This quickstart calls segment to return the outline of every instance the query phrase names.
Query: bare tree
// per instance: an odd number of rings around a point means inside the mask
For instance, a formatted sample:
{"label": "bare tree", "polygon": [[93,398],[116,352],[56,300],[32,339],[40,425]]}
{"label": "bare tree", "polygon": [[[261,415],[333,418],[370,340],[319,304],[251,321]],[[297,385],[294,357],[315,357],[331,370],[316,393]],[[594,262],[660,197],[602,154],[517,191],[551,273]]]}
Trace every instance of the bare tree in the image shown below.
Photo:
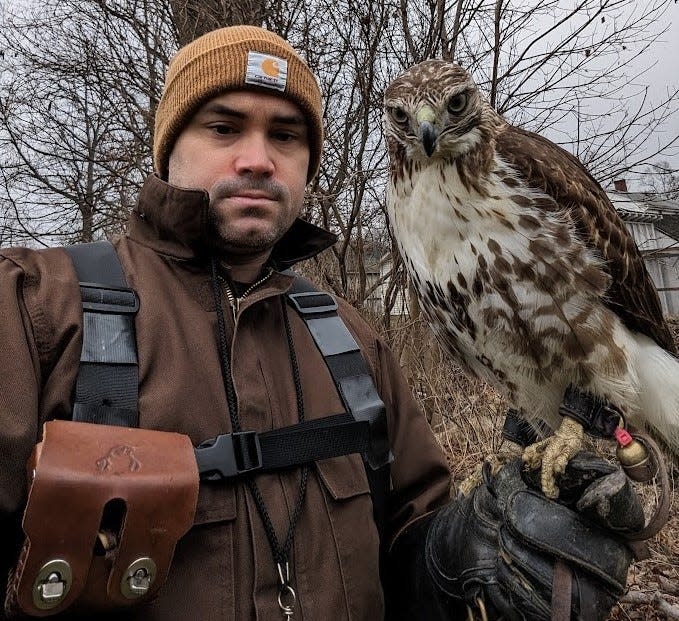
{"label": "bare tree", "polygon": [[237,2],[230,0],[169,0],[177,33],[178,44],[182,46],[210,31],[228,25],[239,25],[244,24],[259,25],[263,24],[267,11],[267,3],[254,0],[241,0]]}
{"label": "bare tree", "polygon": [[[119,229],[150,166],[153,120],[166,64],[178,46],[214,27],[231,23],[258,23],[286,37],[300,51],[318,77],[325,100],[325,152],[320,174],[310,188],[305,215],[338,233],[340,239],[330,258],[316,264],[322,282],[360,306],[379,292],[385,299],[385,324],[391,307],[405,296],[403,272],[385,223],[386,158],[381,139],[381,94],[386,84],[403,68],[429,57],[453,58],[469,69],[495,106],[509,121],[548,135],[576,153],[603,182],[636,165],[633,156],[676,106],[673,89],[664,101],[654,102],[630,88],[629,59],[647,51],[661,32],[666,3],[658,0],[632,7],[622,0],[580,0],[569,6],[555,0],[536,0],[518,5],[502,0],[378,0],[368,3],[351,0],[270,0],[264,3],[247,0],[47,0],[23,16],[6,12],[0,24],[0,68],[0,155],[6,165],[1,187],[16,235],[33,236],[45,243],[93,238]],[[563,133],[567,123],[577,131]]]}
{"label": "bare tree", "polygon": [[12,205],[24,234],[39,243],[88,241],[120,227],[149,165],[149,146],[151,138],[152,110],[160,92],[163,66],[169,56],[158,45],[166,28],[155,13],[136,15],[136,9],[114,3],[48,0],[28,15],[6,15],[0,34],[0,46],[3,50],[0,110],[0,148],[4,162],[3,184],[5,199]]}
{"label": "bare tree", "polygon": [[649,192],[655,197],[661,199],[679,201],[679,170],[675,168],[667,161],[659,161],[648,166],[644,172],[643,183],[645,191]]}
{"label": "bare tree", "polygon": [[[318,77],[323,92],[326,108],[324,112],[326,137],[323,163],[320,173],[310,189],[307,217],[339,233],[340,241],[332,250],[334,259],[330,264],[323,258],[323,281],[336,292],[346,297],[359,306],[382,284],[366,272],[366,257],[375,257],[390,247],[384,216],[384,189],[385,153],[381,146],[381,94],[386,66],[380,43],[388,36],[389,14],[383,4],[341,0],[337,2],[299,3],[294,12],[277,10],[274,14],[279,23],[267,22],[267,26],[285,35],[298,49],[303,50],[310,66]],[[289,15],[296,15],[295,21],[289,21]]]}

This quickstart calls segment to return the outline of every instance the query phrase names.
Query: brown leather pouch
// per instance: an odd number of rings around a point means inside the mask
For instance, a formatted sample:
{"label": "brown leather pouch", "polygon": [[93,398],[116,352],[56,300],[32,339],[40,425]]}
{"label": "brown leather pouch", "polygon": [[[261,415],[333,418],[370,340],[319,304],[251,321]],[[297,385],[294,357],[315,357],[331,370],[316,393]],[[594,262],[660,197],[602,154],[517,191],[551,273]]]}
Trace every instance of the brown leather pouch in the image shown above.
{"label": "brown leather pouch", "polygon": [[28,465],[29,480],[32,479],[23,521],[26,538],[17,566],[10,578],[5,606],[8,615],[48,616],[69,609],[103,611],[128,608],[153,598],[166,579],[177,540],[192,526],[197,502],[199,479],[193,446],[187,436],[175,433],[65,421],[50,421],[44,425],[42,442],[37,444]]}

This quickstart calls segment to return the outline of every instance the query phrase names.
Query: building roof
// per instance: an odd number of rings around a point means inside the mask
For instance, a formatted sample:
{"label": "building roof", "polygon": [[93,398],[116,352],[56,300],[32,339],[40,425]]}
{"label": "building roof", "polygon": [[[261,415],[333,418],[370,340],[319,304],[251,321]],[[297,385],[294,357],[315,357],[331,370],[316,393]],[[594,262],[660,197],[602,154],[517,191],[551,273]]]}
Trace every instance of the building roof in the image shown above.
{"label": "building roof", "polygon": [[610,190],[606,193],[617,211],[624,220],[635,222],[654,222],[657,228],[676,240],[679,233],[679,201],[658,198],[656,194],[643,192],[630,192],[615,190]]}

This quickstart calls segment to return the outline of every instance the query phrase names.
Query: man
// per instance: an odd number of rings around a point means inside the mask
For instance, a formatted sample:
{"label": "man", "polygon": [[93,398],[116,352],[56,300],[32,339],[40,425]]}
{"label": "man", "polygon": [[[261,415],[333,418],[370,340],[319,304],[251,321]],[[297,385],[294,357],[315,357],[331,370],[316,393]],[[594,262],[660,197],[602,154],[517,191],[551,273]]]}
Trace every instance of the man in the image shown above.
{"label": "man", "polygon": [[[306,184],[318,170],[322,142],[321,95],[311,72],[287,42],[264,30],[246,26],[215,30],[183,48],[172,61],[156,116],[154,159],[156,174],[146,181],[124,236],[113,242],[126,278],[140,300],[135,326],[139,371],[139,427],[187,434],[194,446],[231,431],[268,431],[338,414],[346,410],[327,364],[300,314],[292,310],[285,297],[295,278],[282,270],[332,245],[334,236],[298,219]],[[445,461],[389,350],[350,306],[338,299],[339,314],[360,347],[385,408],[389,447],[394,458],[390,468],[391,485],[384,524],[378,534],[367,474],[371,467],[355,452],[269,473],[201,484],[193,527],[177,544],[168,578],[156,599],[111,615],[123,619],[362,619],[403,618],[459,618],[468,606],[515,618],[545,618],[555,555],[575,561],[577,606],[591,605],[600,619],[611,604],[631,558],[617,538],[602,530],[582,531],[584,540],[560,555],[557,542],[541,556],[522,541],[524,516],[510,512],[512,499],[526,487],[517,471],[507,469],[466,499],[447,505],[450,480]],[[0,255],[0,513],[12,543],[2,559],[3,575],[14,562],[21,540],[18,525],[28,492],[25,465],[47,419],[70,419],[83,337],[81,298],[73,265],[63,249],[9,249]],[[515,517],[514,531],[505,533],[505,554],[528,562],[520,571],[501,560],[498,535],[509,518]],[[581,522],[566,508],[550,515],[553,532]],[[46,520],[74,520],[67,506],[55,506]],[[611,548],[619,552],[616,568],[596,556]],[[385,557],[380,572],[380,538]],[[511,587],[522,575],[520,589]]]}

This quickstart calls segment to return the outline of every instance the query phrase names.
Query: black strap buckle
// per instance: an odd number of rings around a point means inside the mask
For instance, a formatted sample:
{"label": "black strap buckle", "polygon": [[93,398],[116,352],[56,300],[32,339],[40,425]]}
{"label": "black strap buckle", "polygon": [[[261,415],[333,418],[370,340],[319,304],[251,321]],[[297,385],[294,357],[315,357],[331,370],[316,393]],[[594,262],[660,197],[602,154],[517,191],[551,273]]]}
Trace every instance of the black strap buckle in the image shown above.
{"label": "black strap buckle", "polygon": [[299,314],[303,316],[316,315],[333,312],[337,312],[338,307],[334,298],[326,292],[301,292],[299,293],[289,293],[288,298],[292,303]]}
{"label": "black strap buckle", "polygon": [[80,287],[83,310],[87,311],[111,314],[132,315],[137,314],[139,307],[139,300],[134,290],[128,288],[116,287],[98,283],[80,282]]}
{"label": "black strap buckle", "polygon": [[252,431],[218,435],[213,439],[207,441],[195,448],[196,458],[201,479],[206,480],[218,480],[231,478],[262,469],[262,456],[259,433]]}

